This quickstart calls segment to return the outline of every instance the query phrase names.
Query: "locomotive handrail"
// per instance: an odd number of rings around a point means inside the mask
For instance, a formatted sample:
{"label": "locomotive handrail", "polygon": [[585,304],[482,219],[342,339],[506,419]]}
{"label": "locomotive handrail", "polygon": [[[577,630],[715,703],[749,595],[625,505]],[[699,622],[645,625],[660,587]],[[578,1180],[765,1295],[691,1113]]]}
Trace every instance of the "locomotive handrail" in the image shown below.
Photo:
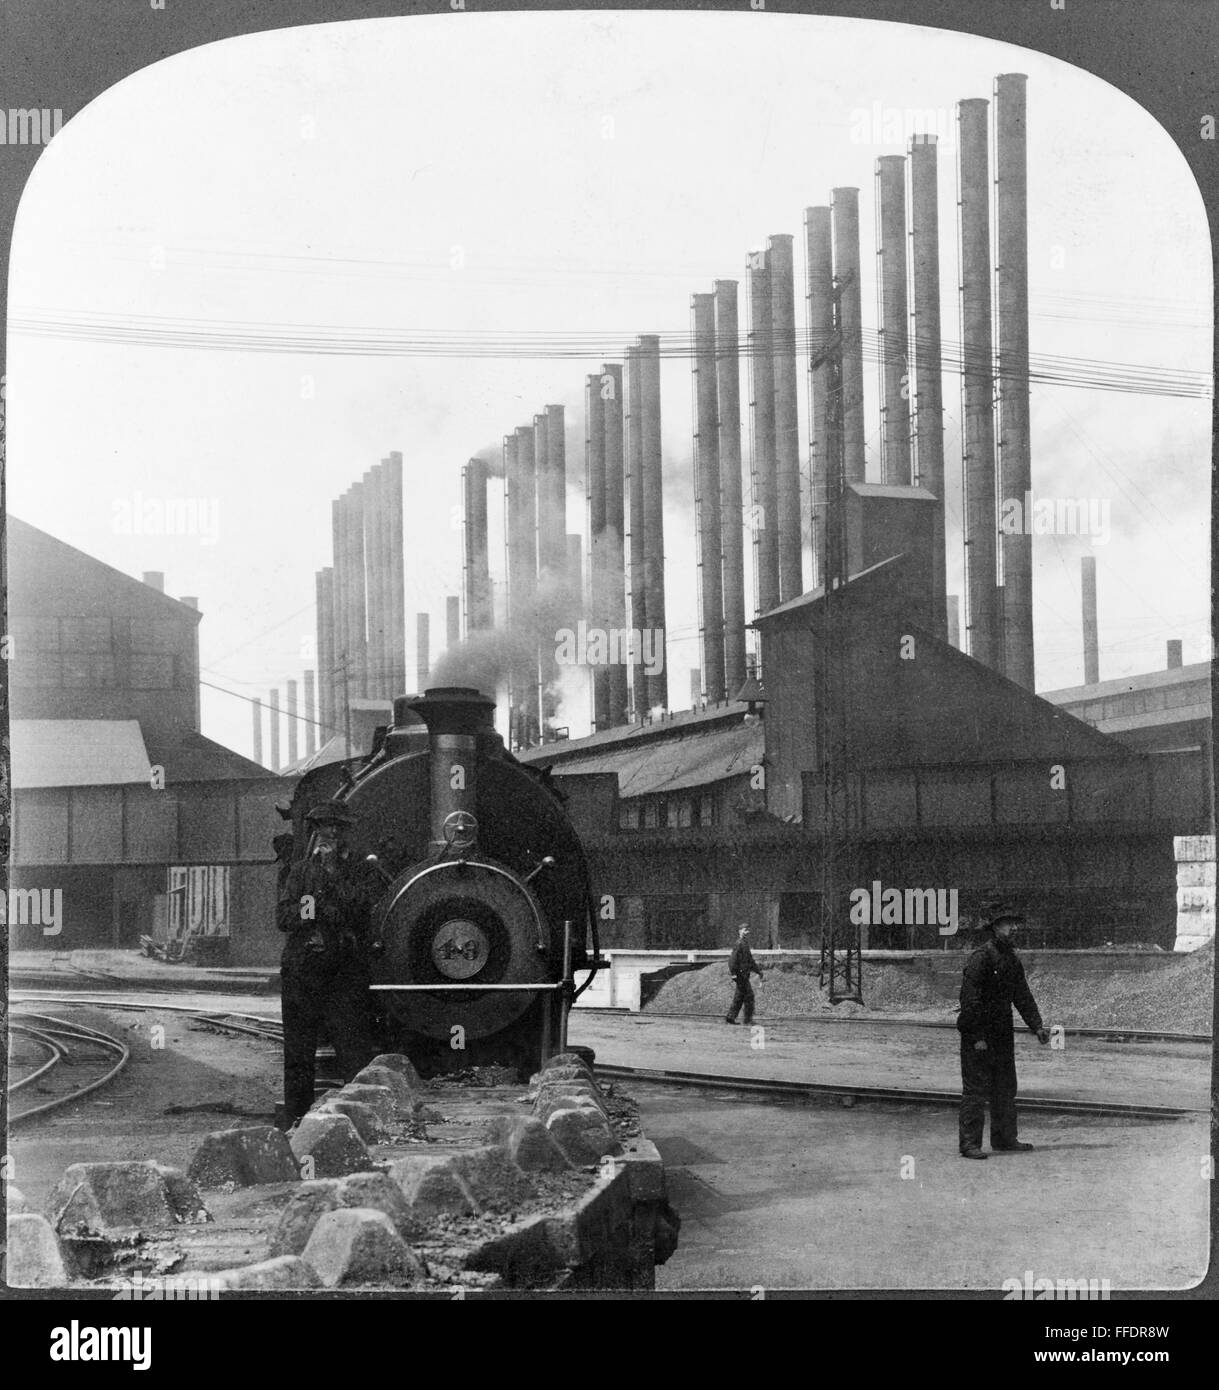
{"label": "locomotive handrail", "polygon": [[504,984],[500,983],[474,984],[370,984],[369,989],[383,991],[434,991],[441,990],[474,992],[490,990],[511,991],[555,991],[563,989],[563,981],[552,983],[534,983]]}

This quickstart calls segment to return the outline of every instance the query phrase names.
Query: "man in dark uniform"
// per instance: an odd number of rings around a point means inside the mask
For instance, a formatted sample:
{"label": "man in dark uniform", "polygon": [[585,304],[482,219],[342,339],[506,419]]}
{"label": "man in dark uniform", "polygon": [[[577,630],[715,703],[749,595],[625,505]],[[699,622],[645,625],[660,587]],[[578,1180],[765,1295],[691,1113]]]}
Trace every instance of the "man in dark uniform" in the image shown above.
{"label": "man in dark uniform", "polygon": [[762,979],[763,973],[754,961],[748,942],[749,929],[747,924],[742,923],[738,928],[738,941],[731,954],[729,962],[729,972],[735,984],[735,992],[732,1005],[725,1021],[735,1025],[738,1012],[744,1007],[744,1024],[749,1027],[753,1019],[755,1001],[750,977],[754,972]]}
{"label": "man in dark uniform", "polygon": [[284,1043],[284,1105],[286,1125],[292,1125],[313,1105],[316,1051],[321,1033],[326,1033],[335,1049],[338,1071],[348,1081],[376,1054],[369,985],[368,952],[372,905],[384,885],[348,849],[344,835],[353,818],[341,802],[330,801],[312,809],[304,819],[312,832],[306,857],[282,871],[276,923],[287,936],[281,963],[281,1001]]}
{"label": "man in dark uniform", "polygon": [[1013,1005],[1043,1046],[1050,1039],[1026,980],[1024,969],[1011,943],[1011,935],[1023,917],[1006,904],[989,904],[978,926],[985,936],[984,943],[971,954],[964,968],[957,1025],[960,1035],[963,1092],[959,1122],[959,1145],[962,1156],[975,1160],[988,1157],[981,1149],[986,1108],[990,1104],[991,1148],[997,1152],[1029,1151],[1034,1147],[1017,1139],[1017,1080],[1014,1051]]}

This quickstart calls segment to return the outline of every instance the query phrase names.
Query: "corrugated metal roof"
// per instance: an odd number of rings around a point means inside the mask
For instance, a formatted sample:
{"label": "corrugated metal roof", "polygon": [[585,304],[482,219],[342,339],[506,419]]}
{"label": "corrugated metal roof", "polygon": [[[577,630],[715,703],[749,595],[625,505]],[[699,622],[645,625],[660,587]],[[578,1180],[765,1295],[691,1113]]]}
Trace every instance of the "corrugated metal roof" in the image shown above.
{"label": "corrugated metal roof", "polygon": [[1099,682],[1093,684],[1038,692],[1041,698],[1058,705],[1104,699],[1109,696],[1160,688],[1196,681],[1208,680],[1210,675],[1210,662],[1199,662],[1175,668],[1167,668]]}
{"label": "corrugated metal roof", "polygon": [[764,757],[764,737],[761,722],[702,732],[692,732],[671,740],[616,750],[608,750],[555,767],[555,776],[613,772],[618,774],[620,797],[627,798],[695,788],[745,774]]}
{"label": "corrugated metal roof", "polygon": [[12,775],[14,789],[150,783],[151,767],[138,720],[13,720],[11,725]]}

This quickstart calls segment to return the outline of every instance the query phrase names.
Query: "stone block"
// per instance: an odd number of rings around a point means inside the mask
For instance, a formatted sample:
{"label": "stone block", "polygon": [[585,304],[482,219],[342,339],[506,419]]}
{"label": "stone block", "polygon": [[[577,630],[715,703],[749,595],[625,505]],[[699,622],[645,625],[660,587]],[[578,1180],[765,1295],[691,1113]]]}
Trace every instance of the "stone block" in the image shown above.
{"label": "stone block", "polygon": [[7,1210],[9,1214],[25,1213],[30,1209],[22,1193],[11,1181],[6,1188],[6,1196]]}
{"label": "stone block", "polygon": [[412,1210],[402,1189],[389,1173],[380,1171],[351,1174],[338,1183],[337,1196],[341,1207],[379,1210],[389,1218],[400,1235],[407,1240],[420,1233],[423,1224]]}
{"label": "stone block", "polygon": [[479,1205],[451,1156],[420,1154],[407,1156],[394,1162],[391,1169],[392,1177],[403,1193],[414,1215],[421,1219],[445,1213],[478,1214]]}
{"label": "stone block", "polygon": [[655,1145],[642,1137],[627,1140],[620,1160],[627,1173],[632,1200],[636,1202],[664,1201],[667,1190],[663,1160]]}
{"label": "stone block", "polygon": [[273,1258],[247,1267],[219,1272],[207,1277],[219,1291],[258,1290],[296,1290],[321,1288],[321,1280],[314,1267],[298,1256],[288,1255]]}
{"label": "stone block", "polygon": [[188,1170],[188,1177],[205,1190],[225,1186],[244,1187],[299,1180],[299,1170],[287,1137],[273,1126],[226,1130],[206,1135],[196,1152]]}
{"label": "stone block", "polygon": [[353,1079],[352,1085],[380,1087],[389,1090],[398,1109],[404,1114],[411,1114],[421,1103],[415,1095],[415,1090],[406,1076],[401,1072],[382,1066],[370,1066],[361,1070]]}
{"label": "stone block", "polygon": [[6,1283],[13,1288],[34,1288],[65,1287],[69,1281],[55,1232],[50,1222],[37,1212],[10,1213],[7,1222],[7,1244]]}
{"label": "stone block", "polygon": [[545,1059],[542,1064],[542,1070],[562,1066],[577,1066],[583,1068],[592,1076],[592,1067],[588,1059],[579,1052],[569,1050],[561,1053],[556,1053]]}
{"label": "stone block", "polygon": [[606,1112],[603,1097],[586,1086],[567,1083],[559,1085],[543,1087],[535,1098],[533,1108],[535,1114],[544,1120],[552,1110],[571,1106],[588,1107],[605,1116]]}
{"label": "stone block", "polygon": [[382,1211],[365,1208],[345,1208],[325,1213],[315,1227],[303,1254],[304,1261],[312,1266],[324,1286],[330,1288],[365,1285],[403,1287],[421,1280],[425,1273],[424,1265],[399,1236],[391,1220]]}
{"label": "stone block", "polygon": [[59,1232],[106,1234],[132,1229],[157,1230],[170,1228],[183,1223],[209,1219],[195,1184],[179,1172],[148,1160],[70,1164],[48,1201],[48,1209],[52,1223]]}
{"label": "stone block", "polygon": [[534,1186],[501,1146],[488,1145],[462,1152],[454,1157],[455,1168],[480,1207],[485,1211],[510,1211],[528,1200],[534,1194]]}
{"label": "stone block", "polygon": [[1189,861],[1178,863],[1176,871],[1176,880],[1178,889],[1186,888],[1207,887],[1215,888],[1216,882],[1216,863],[1212,861]]}
{"label": "stone block", "polygon": [[548,1130],[569,1160],[576,1166],[597,1163],[604,1154],[621,1154],[622,1149],[607,1120],[596,1110],[572,1107],[552,1110],[545,1122]]}
{"label": "stone block", "polygon": [[1216,857],[1216,837],[1212,835],[1174,837],[1174,856],[1177,862],[1204,861],[1214,861]]}
{"label": "stone block", "polygon": [[421,1089],[423,1084],[415,1067],[405,1055],[399,1054],[380,1054],[372,1059],[368,1065],[372,1068],[385,1068],[395,1072],[404,1077],[411,1089],[416,1090]]}
{"label": "stone block", "polygon": [[385,1126],[391,1125],[398,1114],[398,1108],[393,1093],[388,1087],[349,1083],[340,1090],[337,1099],[354,1102],[368,1106]]}
{"label": "stone block", "polygon": [[301,1182],[281,1213],[277,1227],[269,1246],[269,1254],[274,1257],[297,1255],[302,1253],[318,1220],[327,1212],[338,1209],[342,1204],[339,1198],[339,1179]]}
{"label": "stone block", "polygon": [[534,1116],[504,1116],[492,1123],[485,1134],[488,1140],[499,1145],[523,1172],[530,1172],[570,1170],[571,1165],[541,1120]]}
{"label": "stone block", "polygon": [[341,1114],[347,1116],[355,1127],[360,1138],[367,1145],[382,1142],[389,1137],[389,1130],[376,1111],[370,1106],[339,1092],[333,1097],[320,1102],[310,1114]]}
{"label": "stone block", "polygon": [[311,1112],[305,1115],[288,1137],[293,1154],[302,1165],[302,1172],[315,1179],[343,1176],[372,1168],[367,1148],[349,1117],[344,1114]]}
{"label": "stone block", "polygon": [[1194,887],[1177,887],[1177,914],[1204,913],[1214,914],[1216,907],[1216,889],[1214,885]]}

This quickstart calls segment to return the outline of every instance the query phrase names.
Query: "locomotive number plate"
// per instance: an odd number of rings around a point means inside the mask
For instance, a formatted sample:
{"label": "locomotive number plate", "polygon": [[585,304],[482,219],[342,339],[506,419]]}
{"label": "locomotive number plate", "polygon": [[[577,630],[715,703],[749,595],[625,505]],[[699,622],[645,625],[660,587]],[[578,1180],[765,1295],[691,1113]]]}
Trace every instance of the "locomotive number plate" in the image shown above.
{"label": "locomotive number plate", "polygon": [[464,919],[455,919],[447,922],[439,929],[433,939],[431,953],[436,968],[448,978],[464,980],[476,975],[487,962],[490,946],[487,934],[480,925]]}

